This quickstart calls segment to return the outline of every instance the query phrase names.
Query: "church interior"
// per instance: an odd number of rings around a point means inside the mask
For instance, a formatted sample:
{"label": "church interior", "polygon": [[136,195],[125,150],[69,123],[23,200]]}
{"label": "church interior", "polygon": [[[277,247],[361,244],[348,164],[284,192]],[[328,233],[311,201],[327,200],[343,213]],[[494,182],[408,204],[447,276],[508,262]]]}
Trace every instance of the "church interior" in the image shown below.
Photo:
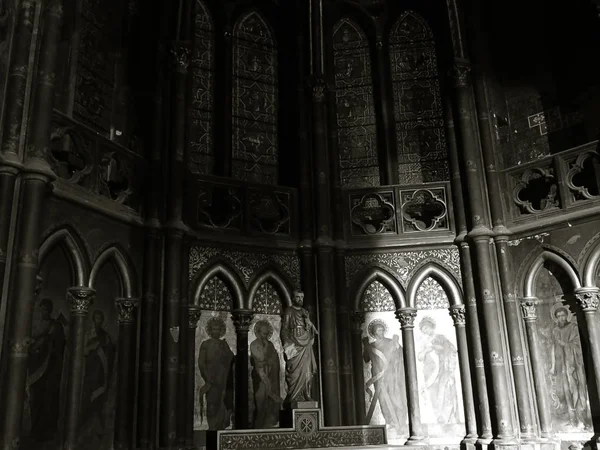
{"label": "church interior", "polygon": [[0,450],[262,450],[316,448],[463,450],[598,450],[600,439],[600,222],[600,0],[543,1],[396,0],[2,0],[0,10]]}

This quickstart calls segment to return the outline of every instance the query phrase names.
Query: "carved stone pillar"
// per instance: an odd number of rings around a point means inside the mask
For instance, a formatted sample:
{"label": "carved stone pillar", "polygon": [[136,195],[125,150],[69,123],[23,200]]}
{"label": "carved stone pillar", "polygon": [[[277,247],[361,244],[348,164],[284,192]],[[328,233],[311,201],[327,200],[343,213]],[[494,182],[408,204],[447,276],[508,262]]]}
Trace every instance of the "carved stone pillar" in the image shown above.
{"label": "carved stone pillar", "polygon": [[457,341],[457,346],[461,379],[462,392],[466,423],[466,429],[467,433],[463,442],[468,442],[474,444],[478,437],[473,394],[467,337],[466,328],[466,310],[465,305],[455,305],[450,308],[450,314],[453,320],[456,331]]}
{"label": "carved stone pillar", "polygon": [[188,305],[188,320],[189,324],[188,331],[188,349],[187,380],[186,384],[187,388],[187,392],[185,408],[187,412],[186,416],[185,431],[185,447],[189,449],[194,448],[193,433],[194,411],[196,399],[195,392],[195,380],[196,368],[195,353],[196,349],[195,342],[197,325],[201,315],[200,307],[196,305]]}
{"label": "carved stone pillar", "polygon": [[597,387],[600,386],[600,321],[597,311],[600,304],[600,289],[596,288],[588,288],[584,287],[575,290],[575,295],[579,305],[582,309],[584,315],[587,332],[588,343],[591,355],[595,381]]}
{"label": "carved stone pillar", "polygon": [[3,288],[4,278],[4,274],[7,262],[8,254],[8,247],[10,231],[10,226],[12,217],[14,190],[18,169],[5,163],[2,159],[2,155],[0,155],[0,301]]}
{"label": "carved stone pillar", "polygon": [[133,406],[135,386],[134,382],[136,353],[136,333],[137,311],[140,299],[134,298],[116,298],[115,303],[118,314],[119,331],[118,346],[118,366],[114,446],[114,450],[131,450],[133,444],[132,440],[133,426]]}
{"label": "carved stone pillar", "polygon": [[367,425],[366,420],[365,385],[363,367],[363,358],[362,329],[365,319],[365,312],[361,311],[354,311],[350,313],[352,322],[351,339],[353,378],[355,405],[356,424],[361,425]]}
{"label": "carved stone pillar", "polygon": [[76,448],[76,444],[79,422],[82,388],[82,382],[84,371],[85,321],[89,308],[93,304],[95,297],[95,290],[88,287],[72,287],[67,290],[67,298],[70,304],[71,313],[69,346],[71,354],[67,382],[67,397],[64,420],[65,425],[63,443],[63,450],[71,450]]}
{"label": "carved stone pillar", "polygon": [[222,53],[222,68],[221,86],[223,94],[219,98],[223,100],[216,103],[216,111],[221,119],[219,122],[221,132],[217,135],[222,137],[221,145],[222,151],[222,157],[217,154],[216,169],[216,174],[227,177],[232,177],[232,149],[233,123],[231,116],[233,105],[233,45],[232,32],[229,25],[224,32],[221,43]]}
{"label": "carved stone pillar", "polygon": [[537,307],[538,299],[534,297],[525,297],[520,300],[522,315],[525,322],[525,326],[529,347],[534,383],[539,418],[542,437],[546,438],[552,436],[552,428],[551,407],[548,401],[548,393],[546,387],[546,377],[543,359],[538,339],[537,316]]}
{"label": "carved stone pillar", "polygon": [[252,310],[238,309],[233,311],[232,317],[235,325],[236,331],[237,352],[235,360],[235,425],[235,429],[245,429],[249,428],[248,412],[249,404],[249,372],[248,337],[249,327],[254,314]]}
{"label": "carved stone pillar", "polygon": [[423,432],[420,415],[419,393],[416,362],[416,354],[414,338],[414,323],[417,313],[417,309],[405,307],[396,311],[396,317],[400,321],[402,336],[403,353],[404,357],[408,412],[409,420],[409,432],[410,436],[407,443],[412,445],[423,444],[425,439]]}

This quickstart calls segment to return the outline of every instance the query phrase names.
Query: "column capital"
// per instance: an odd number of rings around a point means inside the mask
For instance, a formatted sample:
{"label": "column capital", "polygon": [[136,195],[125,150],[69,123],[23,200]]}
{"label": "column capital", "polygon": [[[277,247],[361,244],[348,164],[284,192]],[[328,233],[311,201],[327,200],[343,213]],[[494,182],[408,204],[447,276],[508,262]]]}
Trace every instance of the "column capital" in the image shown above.
{"label": "column capital", "polygon": [[366,312],[362,311],[351,311],[350,314],[351,321],[353,326],[353,331],[356,332],[360,332],[362,331],[362,327],[365,321]]}
{"label": "column capital", "polygon": [[449,311],[452,318],[455,326],[460,327],[464,327],[466,323],[466,309],[464,303],[459,305],[454,305],[450,307]]}
{"label": "column capital", "polygon": [[535,297],[524,297],[520,299],[520,304],[522,312],[523,318],[526,322],[532,322],[537,320],[537,305],[539,304],[539,300]]}
{"label": "column capital", "polygon": [[254,311],[246,309],[237,309],[232,312],[232,318],[235,326],[238,333],[243,332],[248,333],[250,324],[254,315]]}
{"label": "column capital", "polygon": [[410,329],[414,328],[414,322],[416,318],[417,312],[416,308],[404,307],[396,310],[395,314],[401,325],[401,329]]}
{"label": "column capital", "polygon": [[200,319],[202,311],[201,312],[200,306],[196,305],[188,305],[188,317],[189,327],[190,329],[194,329],[197,327],[199,319]]}
{"label": "column capital", "polygon": [[93,288],[81,286],[71,287],[67,289],[67,299],[69,302],[71,307],[70,309],[72,314],[77,315],[87,315],[89,307],[93,304],[96,292]]}
{"label": "column capital", "polygon": [[471,65],[469,60],[463,59],[455,58],[453,63],[453,67],[450,69],[449,74],[454,81],[456,87],[461,87],[468,86],[469,82],[469,74],[471,70]]}
{"label": "column capital", "polygon": [[575,296],[584,313],[594,313],[598,309],[600,302],[600,289],[593,287],[583,287],[581,288],[575,289]]}
{"label": "column capital", "polygon": [[139,305],[139,298],[116,298],[115,303],[118,313],[118,322],[121,324],[130,324],[134,322],[136,317],[136,311]]}
{"label": "column capital", "polygon": [[173,41],[171,47],[170,52],[175,70],[179,72],[185,73],[189,67],[190,59],[190,50],[189,43],[185,42],[177,41]]}
{"label": "column capital", "polygon": [[326,93],[329,89],[327,81],[322,77],[320,76],[310,77],[308,84],[312,91],[312,97],[314,102],[324,102],[325,100]]}

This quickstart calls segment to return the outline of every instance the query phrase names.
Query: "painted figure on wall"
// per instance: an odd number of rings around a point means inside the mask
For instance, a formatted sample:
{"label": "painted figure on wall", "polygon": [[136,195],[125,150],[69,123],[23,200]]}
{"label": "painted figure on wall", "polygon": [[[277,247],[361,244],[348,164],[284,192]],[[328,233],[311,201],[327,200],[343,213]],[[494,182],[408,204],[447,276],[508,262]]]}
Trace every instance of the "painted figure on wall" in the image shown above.
{"label": "painted figure on wall", "polygon": [[93,444],[87,439],[94,439],[98,445],[103,446],[107,428],[111,426],[106,419],[108,414],[107,407],[111,385],[113,381],[116,346],[113,339],[105,328],[105,314],[100,310],[94,310],[92,314],[92,328],[87,331],[84,340],[84,362],[85,366],[82,386],[81,415],[80,420],[82,437],[85,441],[86,448]]}
{"label": "painted figure on wall", "polygon": [[551,312],[555,325],[552,330],[551,341],[552,345],[550,359],[550,372],[552,381],[555,386],[553,400],[558,408],[568,411],[569,422],[573,426],[581,428],[585,425],[590,414],[588,402],[588,395],[583,362],[583,355],[578,327],[576,322],[571,319],[572,313],[564,306],[558,303],[553,307]]}
{"label": "painted figure on wall", "polygon": [[304,401],[311,401],[311,391],[312,379],[317,370],[313,347],[314,339],[318,333],[316,328],[310,319],[308,311],[303,308],[304,295],[302,291],[296,290],[293,295],[293,304],[285,309],[282,316],[281,338],[286,364],[286,372],[287,396],[284,403],[288,406],[295,402]]}
{"label": "painted figure on wall", "polygon": [[216,317],[209,320],[206,326],[206,330],[209,338],[202,343],[199,351],[198,364],[201,376],[205,383],[201,388],[199,394],[199,400],[201,404],[201,411],[205,411],[204,401],[206,405],[206,417],[209,430],[224,430],[231,424],[231,417],[233,410],[233,371],[234,355],[227,342],[223,338],[226,332],[226,325],[222,319]]}
{"label": "painted figure on wall", "polygon": [[436,323],[432,317],[424,317],[419,323],[419,328],[425,337],[422,342],[423,346],[417,356],[418,361],[422,364],[424,376],[424,384],[421,395],[425,395],[438,424],[443,425],[460,423],[458,389],[456,383],[456,374],[458,362],[457,349],[444,335],[435,333]]}
{"label": "painted figure on wall", "polygon": [[58,427],[61,380],[66,343],[64,327],[66,320],[62,315],[58,318],[52,318],[54,305],[51,299],[44,298],[39,301],[39,317],[32,328],[32,336],[33,342],[29,348],[27,387],[31,420],[31,429],[30,436],[38,443],[52,441],[57,437]]}
{"label": "painted figure on wall", "polygon": [[254,427],[260,429],[274,427],[279,421],[279,413],[282,402],[280,388],[280,363],[279,356],[273,343],[269,340],[273,334],[273,328],[269,322],[265,320],[261,320],[256,323],[254,327],[255,334],[257,338],[250,344],[250,348],[252,371],[252,381],[254,393],[255,410],[254,421]]}
{"label": "painted figure on wall", "polygon": [[392,339],[386,337],[387,326],[382,320],[376,319],[370,322],[367,329],[370,338],[366,335],[363,339],[364,348],[363,357],[365,362],[371,362],[371,377],[366,383],[365,388],[371,400],[365,423],[370,423],[377,404],[379,403],[383,416],[388,426],[400,432],[405,431],[406,425],[407,413],[403,400],[405,396],[405,380],[402,349],[398,335],[394,335]]}

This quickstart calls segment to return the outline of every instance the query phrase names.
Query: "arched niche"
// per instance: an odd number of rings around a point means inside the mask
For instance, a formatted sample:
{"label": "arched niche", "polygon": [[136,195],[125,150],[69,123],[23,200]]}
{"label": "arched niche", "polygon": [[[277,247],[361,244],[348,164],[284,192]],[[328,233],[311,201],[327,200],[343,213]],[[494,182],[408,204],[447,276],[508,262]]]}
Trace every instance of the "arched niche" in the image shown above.
{"label": "arched niche", "polygon": [[254,309],[254,302],[257,291],[265,282],[269,282],[277,292],[281,301],[282,307],[290,306],[292,303],[292,289],[291,284],[281,272],[275,268],[269,267],[256,274],[250,283],[248,291],[248,309]]}
{"label": "arched niche", "polygon": [[57,246],[61,248],[68,260],[68,272],[71,273],[71,286],[86,286],[87,284],[90,264],[88,256],[84,249],[85,247],[81,244],[82,240],[70,228],[62,228],[55,231],[47,237],[44,240],[40,246],[39,255],[39,264],[41,268],[48,256]]}
{"label": "arched niche", "polygon": [[372,266],[364,269],[356,275],[354,284],[349,292],[353,292],[352,303],[356,311],[362,310],[362,302],[365,291],[373,281],[379,281],[389,292],[392,297],[396,309],[402,308],[408,306],[405,299],[405,295],[401,286],[394,276],[386,270],[377,266]]}
{"label": "arched niche", "polygon": [[535,283],[538,273],[545,264],[553,265],[562,269],[570,284],[570,292],[577,288],[581,288],[581,283],[575,269],[562,257],[556,253],[545,250],[535,259],[528,269],[524,278],[523,293],[524,297],[536,297],[536,292]]}
{"label": "arched niche", "polygon": [[423,267],[414,274],[409,283],[407,290],[407,294],[408,304],[412,307],[416,307],[417,303],[416,298],[418,291],[422,286],[423,282],[429,278],[431,278],[439,284],[445,293],[450,306],[463,304],[463,299],[462,292],[455,278],[445,269],[433,263]]}
{"label": "arched niche", "polygon": [[96,289],[98,274],[105,264],[110,263],[116,271],[116,276],[120,283],[120,293],[116,296],[129,297],[135,297],[137,293],[137,282],[134,269],[129,260],[121,249],[116,246],[111,246],[103,251],[98,257],[92,267],[89,280],[89,287]]}
{"label": "arched niche", "polygon": [[585,264],[582,269],[582,281],[583,286],[588,287],[600,287],[598,283],[600,264],[600,244],[598,244],[590,251],[585,260]]}
{"label": "arched niche", "polygon": [[217,261],[210,265],[203,270],[197,273],[190,284],[190,297],[196,305],[200,304],[200,297],[207,283],[214,277],[218,277],[218,279],[225,283],[231,294],[233,299],[232,309],[244,309],[246,291],[243,282],[237,274],[227,263],[221,261]]}

